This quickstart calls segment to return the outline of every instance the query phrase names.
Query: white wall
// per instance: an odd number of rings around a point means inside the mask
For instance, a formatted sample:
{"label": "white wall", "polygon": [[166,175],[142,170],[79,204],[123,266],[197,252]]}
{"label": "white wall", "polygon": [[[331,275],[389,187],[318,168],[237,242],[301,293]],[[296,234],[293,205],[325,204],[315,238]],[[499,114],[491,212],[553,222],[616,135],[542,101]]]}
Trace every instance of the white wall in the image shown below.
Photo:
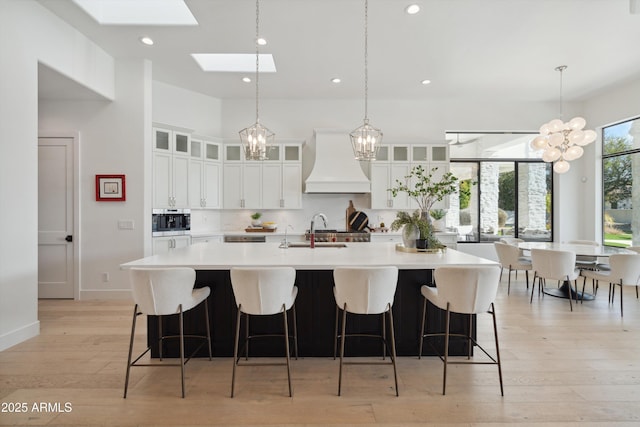
{"label": "white wall", "polygon": [[[41,101],[39,108],[39,129],[56,130],[76,130],[80,132],[80,193],[81,209],[80,238],[75,240],[81,245],[80,298],[129,298],[129,286],[127,273],[119,269],[119,264],[145,256],[144,244],[150,239],[150,215],[144,215],[151,207],[150,199],[151,191],[145,189],[145,183],[150,183],[150,168],[143,167],[147,158],[151,156],[151,87],[151,62],[139,60],[117,60],[116,65],[115,82],[115,99],[111,102],[89,101]],[[96,202],[95,197],[95,174],[126,174],[126,202]],[[118,228],[118,220],[134,220],[134,230],[122,230]],[[109,273],[109,282],[103,282],[103,273]],[[145,200],[149,208],[145,211]]]}
{"label": "white wall", "polygon": [[3,230],[3,238],[0,242],[0,351],[39,333],[39,325],[37,315],[37,139],[38,135],[37,70],[39,58],[43,58],[49,66],[107,97],[113,97],[113,61],[104,51],[35,2],[28,0],[0,2],[0,136],[0,198],[3,207],[0,211],[0,223],[7,225]]}
{"label": "white wall", "polygon": [[196,134],[203,136],[218,137],[221,133],[221,116],[222,100],[157,81],[153,81],[153,105],[152,116],[154,122],[190,129]]}

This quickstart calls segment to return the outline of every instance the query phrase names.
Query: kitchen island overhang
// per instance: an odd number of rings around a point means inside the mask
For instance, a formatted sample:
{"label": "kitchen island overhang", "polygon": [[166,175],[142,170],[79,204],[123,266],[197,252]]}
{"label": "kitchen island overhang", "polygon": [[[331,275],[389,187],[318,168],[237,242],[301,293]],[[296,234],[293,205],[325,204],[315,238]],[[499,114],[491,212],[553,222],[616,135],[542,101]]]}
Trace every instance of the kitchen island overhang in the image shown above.
{"label": "kitchen island overhang", "polygon": [[[334,342],[335,302],[333,295],[333,268],[340,266],[370,266],[393,265],[399,268],[398,283],[393,307],[397,353],[401,356],[417,356],[423,303],[419,287],[432,284],[432,271],[441,266],[499,265],[496,262],[449,249],[442,253],[410,253],[397,251],[394,243],[349,243],[343,248],[279,248],[277,243],[202,243],[122,264],[121,269],[140,268],[190,267],[196,270],[196,287],[209,286],[211,290],[209,301],[214,356],[232,357],[235,322],[237,310],[228,271],[233,267],[261,267],[290,266],[296,269],[296,285],[299,289],[296,303],[299,353],[303,357],[320,357],[333,356]],[[347,342],[347,355],[354,356],[381,355],[382,346],[375,340],[360,338]],[[283,346],[280,340],[266,339],[252,342],[250,356],[283,356]],[[281,318],[258,319],[251,323],[251,333],[282,332]],[[347,324],[358,330],[380,331],[382,319],[354,316]],[[442,331],[444,327],[444,312],[430,305],[427,321],[428,332]],[[199,333],[205,330],[199,308],[185,318],[185,330]],[[158,354],[155,343],[158,332],[157,320],[150,317],[148,323],[148,340],[154,356]],[[451,320],[452,331],[463,331],[469,327],[469,315],[454,315]],[[450,355],[466,355],[466,342],[459,341],[451,344]],[[164,343],[163,354],[169,357],[178,354],[178,347],[169,341]],[[168,332],[178,328],[177,318],[168,317],[163,323],[163,331]],[[435,354],[428,345],[423,354]]]}

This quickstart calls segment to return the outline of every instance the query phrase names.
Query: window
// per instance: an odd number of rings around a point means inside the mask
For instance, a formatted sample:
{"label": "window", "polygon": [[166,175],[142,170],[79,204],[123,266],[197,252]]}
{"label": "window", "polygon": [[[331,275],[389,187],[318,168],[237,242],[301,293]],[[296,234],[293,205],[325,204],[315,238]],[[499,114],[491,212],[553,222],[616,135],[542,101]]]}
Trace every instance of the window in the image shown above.
{"label": "window", "polygon": [[[536,136],[533,134],[447,134],[451,149],[451,172],[459,179],[460,187],[458,194],[450,196],[447,226],[458,230],[458,242],[492,242],[506,236],[521,238],[530,241],[551,241],[553,236],[552,227],[552,165],[537,159],[538,154],[529,148],[529,142]],[[470,156],[480,156],[475,158],[460,158],[461,155]]]}
{"label": "window", "polygon": [[637,176],[640,169],[640,118],[631,120],[605,127],[602,132],[603,150],[602,168],[603,174],[603,241],[605,245],[621,247],[635,246],[640,243],[640,214],[634,213],[633,206],[640,206],[640,195],[637,191],[640,187]]}

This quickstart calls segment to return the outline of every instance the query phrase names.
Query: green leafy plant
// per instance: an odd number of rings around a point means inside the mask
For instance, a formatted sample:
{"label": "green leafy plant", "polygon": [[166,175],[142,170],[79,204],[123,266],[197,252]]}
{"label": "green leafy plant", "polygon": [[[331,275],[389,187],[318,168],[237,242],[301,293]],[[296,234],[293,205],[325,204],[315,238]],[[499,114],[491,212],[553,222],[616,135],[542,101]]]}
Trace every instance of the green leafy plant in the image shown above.
{"label": "green leafy plant", "polygon": [[433,209],[430,211],[430,215],[433,219],[438,220],[440,220],[444,218],[446,215],[446,211],[443,209]]}
{"label": "green leafy plant", "polygon": [[420,210],[417,210],[412,213],[401,211],[397,212],[395,220],[391,224],[391,231],[397,231],[407,225],[415,225],[419,231],[419,239],[427,239],[427,248],[443,248],[444,246],[435,236],[433,233],[433,228],[431,224],[428,220],[424,219]]}
{"label": "green leafy plant", "polygon": [[420,165],[411,168],[409,175],[405,176],[405,181],[396,180],[396,186],[389,189],[394,197],[403,192],[416,201],[420,211],[427,213],[431,211],[433,206],[437,202],[442,201],[445,197],[457,191],[458,187],[458,179],[450,172],[445,173],[438,181],[433,177],[438,168],[434,167],[428,172]]}
{"label": "green leafy plant", "polygon": [[251,213],[251,218],[254,220],[259,220],[261,218],[262,214],[260,212],[256,212],[252,214]]}

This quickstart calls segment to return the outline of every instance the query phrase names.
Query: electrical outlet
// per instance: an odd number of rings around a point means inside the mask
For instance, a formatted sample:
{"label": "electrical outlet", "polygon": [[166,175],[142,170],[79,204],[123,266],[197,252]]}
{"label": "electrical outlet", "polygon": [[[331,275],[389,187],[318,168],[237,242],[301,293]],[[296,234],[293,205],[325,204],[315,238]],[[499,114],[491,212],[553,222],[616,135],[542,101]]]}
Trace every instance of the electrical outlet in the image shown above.
{"label": "electrical outlet", "polygon": [[110,276],[108,272],[103,272],[102,275],[102,281],[105,282],[109,282],[110,278]]}

